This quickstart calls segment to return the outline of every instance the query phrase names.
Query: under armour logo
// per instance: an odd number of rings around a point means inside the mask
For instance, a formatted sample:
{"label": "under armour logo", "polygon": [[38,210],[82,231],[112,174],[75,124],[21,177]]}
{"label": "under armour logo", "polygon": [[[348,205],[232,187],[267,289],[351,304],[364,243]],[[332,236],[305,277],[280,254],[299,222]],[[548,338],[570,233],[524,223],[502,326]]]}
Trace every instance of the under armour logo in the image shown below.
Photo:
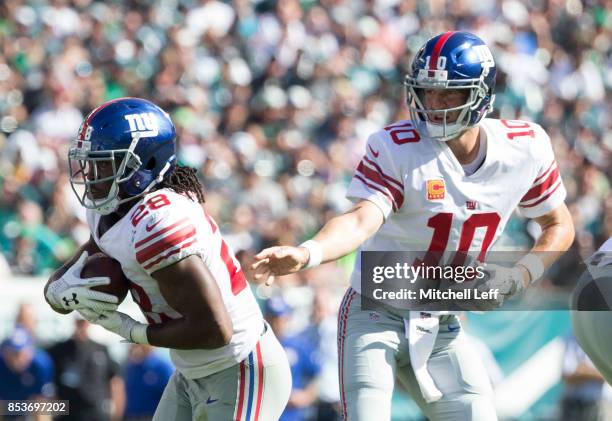
{"label": "under armour logo", "polygon": [[68,299],[65,297],[62,298],[66,306],[69,306],[72,301],[76,305],[80,304],[79,303],[79,301],[77,299],[77,295],[76,293],[72,293],[72,299]]}

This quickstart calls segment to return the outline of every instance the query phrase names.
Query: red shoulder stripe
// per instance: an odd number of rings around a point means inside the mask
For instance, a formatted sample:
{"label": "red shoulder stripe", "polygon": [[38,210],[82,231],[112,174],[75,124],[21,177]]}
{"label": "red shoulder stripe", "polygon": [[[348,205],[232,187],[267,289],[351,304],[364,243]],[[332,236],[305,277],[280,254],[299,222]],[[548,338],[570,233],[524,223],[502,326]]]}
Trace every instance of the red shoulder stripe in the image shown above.
{"label": "red shoulder stripe", "polygon": [[196,233],[195,227],[190,224],[173,233],[144,248],[136,254],[137,261],[142,264],[161,253],[169,249],[178,245],[189,238],[195,237]]}
{"label": "red shoulder stripe", "polygon": [[168,226],[163,229],[158,231],[139,241],[135,244],[135,248],[138,248],[143,245],[155,238],[171,230],[181,224],[189,220],[188,219],[187,217],[184,218]]}

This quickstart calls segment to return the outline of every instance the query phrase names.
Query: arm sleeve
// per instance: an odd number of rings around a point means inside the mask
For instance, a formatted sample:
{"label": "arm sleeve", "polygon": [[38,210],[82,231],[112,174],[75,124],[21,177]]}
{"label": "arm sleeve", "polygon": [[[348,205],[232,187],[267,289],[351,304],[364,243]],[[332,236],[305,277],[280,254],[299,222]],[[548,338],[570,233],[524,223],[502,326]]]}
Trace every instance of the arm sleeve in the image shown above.
{"label": "arm sleeve", "polygon": [[522,214],[529,218],[535,218],[543,215],[553,210],[564,202],[566,196],[566,192],[553,151],[550,139],[543,129],[538,128],[538,149],[533,153],[541,158],[538,161],[538,171],[530,188],[523,196],[519,204],[519,209]]}
{"label": "arm sleeve", "polygon": [[347,198],[356,202],[363,199],[371,201],[379,207],[386,219],[392,211],[396,211],[402,206],[404,199],[404,190],[403,179],[400,166],[394,162],[392,154],[385,143],[379,140],[380,134],[373,134],[368,140],[365,154],[355,171],[347,192]]}
{"label": "arm sleeve", "polygon": [[148,214],[136,225],[133,243],[133,247],[137,262],[149,275],[198,252],[197,230],[189,211],[179,203],[171,203],[170,205]]}

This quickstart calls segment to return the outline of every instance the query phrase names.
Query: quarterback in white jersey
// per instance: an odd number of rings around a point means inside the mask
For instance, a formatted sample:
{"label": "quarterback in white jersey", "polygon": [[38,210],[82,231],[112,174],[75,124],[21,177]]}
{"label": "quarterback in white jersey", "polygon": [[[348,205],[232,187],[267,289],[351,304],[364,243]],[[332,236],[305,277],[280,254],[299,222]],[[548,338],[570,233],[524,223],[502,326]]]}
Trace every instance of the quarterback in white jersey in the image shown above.
{"label": "quarterback in white jersey", "polygon": [[[523,215],[532,218],[546,214],[563,204],[566,194],[548,136],[539,125],[523,121],[490,119],[483,119],[480,124],[479,167],[469,174],[446,143],[427,137],[422,138],[411,120],[394,123],[375,133],[368,140],[365,154],[356,171],[346,196],[356,201],[364,199],[374,203],[383,211],[385,222],[375,234],[362,244],[361,251],[431,251],[425,260],[428,265],[435,265],[435,252],[450,250],[462,252],[479,251],[478,258],[483,262],[490,247],[501,234],[509,218],[517,207]],[[360,252],[350,281],[353,289],[361,293]]]}
{"label": "quarterback in white jersey", "polygon": [[347,213],[333,218],[310,240],[297,247],[274,247],[259,252],[253,265],[257,278],[272,282],[274,277],[334,260],[356,249],[360,250],[348,290],[341,305],[338,318],[338,345],[341,402],[344,420],[390,420],[392,394],[397,377],[427,417],[433,421],[448,420],[492,421],[496,419],[491,387],[482,363],[464,340],[458,318],[452,313],[432,313],[381,308],[374,311],[362,311],[360,260],[363,251],[424,251],[427,265],[436,265],[444,251],[453,252],[458,260],[468,252],[477,253],[480,261],[484,261],[488,250],[501,233],[515,208],[541,225],[542,233],[529,254],[512,267],[487,264],[487,285],[500,291],[501,295],[485,302],[489,309],[495,307],[542,276],[544,271],[573,241],[573,225],[564,201],[566,195],[548,137],[538,125],[522,121],[485,119],[493,104],[496,67],[491,52],[481,39],[471,33],[450,31],[431,38],[417,53],[405,82],[411,119],[393,123],[369,137],[364,156],[354,174],[346,195],[356,203]]}
{"label": "quarterback in white jersey", "polygon": [[[291,379],[287,358],[272,331],[266,324],[239,263],[223,238],[217,225],[203,207],[204,197],[194,169],[175,166],[175,129],[168,115],[154,104],[138,98],[123,98],[102,104],[87,116],[69,153],[71,183],[86,211],[91,238],[69,262],[52,275],[45,289],[46,300],[59,312],[79,311],[87,320],[98,324],[132,342],[170,348],[170,355],[177,370],[166,387],[155,414],[154,420],[224,419],[240,421],[273,420],[279,417],[288,401]],[[132,295],[149,323],[137,322],[127,315],[116,311],[117,300],[115,296],[92,290],[92,286],[109,283],[108,277],[80,279],[80,272],[89,252],[101,251],[119,262],[123,272],[130,281]]]}

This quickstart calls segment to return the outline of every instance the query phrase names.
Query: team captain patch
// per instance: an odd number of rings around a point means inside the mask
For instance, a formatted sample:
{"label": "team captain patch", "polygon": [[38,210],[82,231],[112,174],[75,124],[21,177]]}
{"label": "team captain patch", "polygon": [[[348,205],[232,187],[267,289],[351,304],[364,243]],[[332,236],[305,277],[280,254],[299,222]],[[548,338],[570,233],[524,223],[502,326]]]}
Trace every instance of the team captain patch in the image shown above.
{"label": "team captain patch", "polygon": [[426,184],[427,198],[429,200],[439,200],[444,199],[445,195],[445,184],[443,179],[435,179],[431,180],[427,180]]}

